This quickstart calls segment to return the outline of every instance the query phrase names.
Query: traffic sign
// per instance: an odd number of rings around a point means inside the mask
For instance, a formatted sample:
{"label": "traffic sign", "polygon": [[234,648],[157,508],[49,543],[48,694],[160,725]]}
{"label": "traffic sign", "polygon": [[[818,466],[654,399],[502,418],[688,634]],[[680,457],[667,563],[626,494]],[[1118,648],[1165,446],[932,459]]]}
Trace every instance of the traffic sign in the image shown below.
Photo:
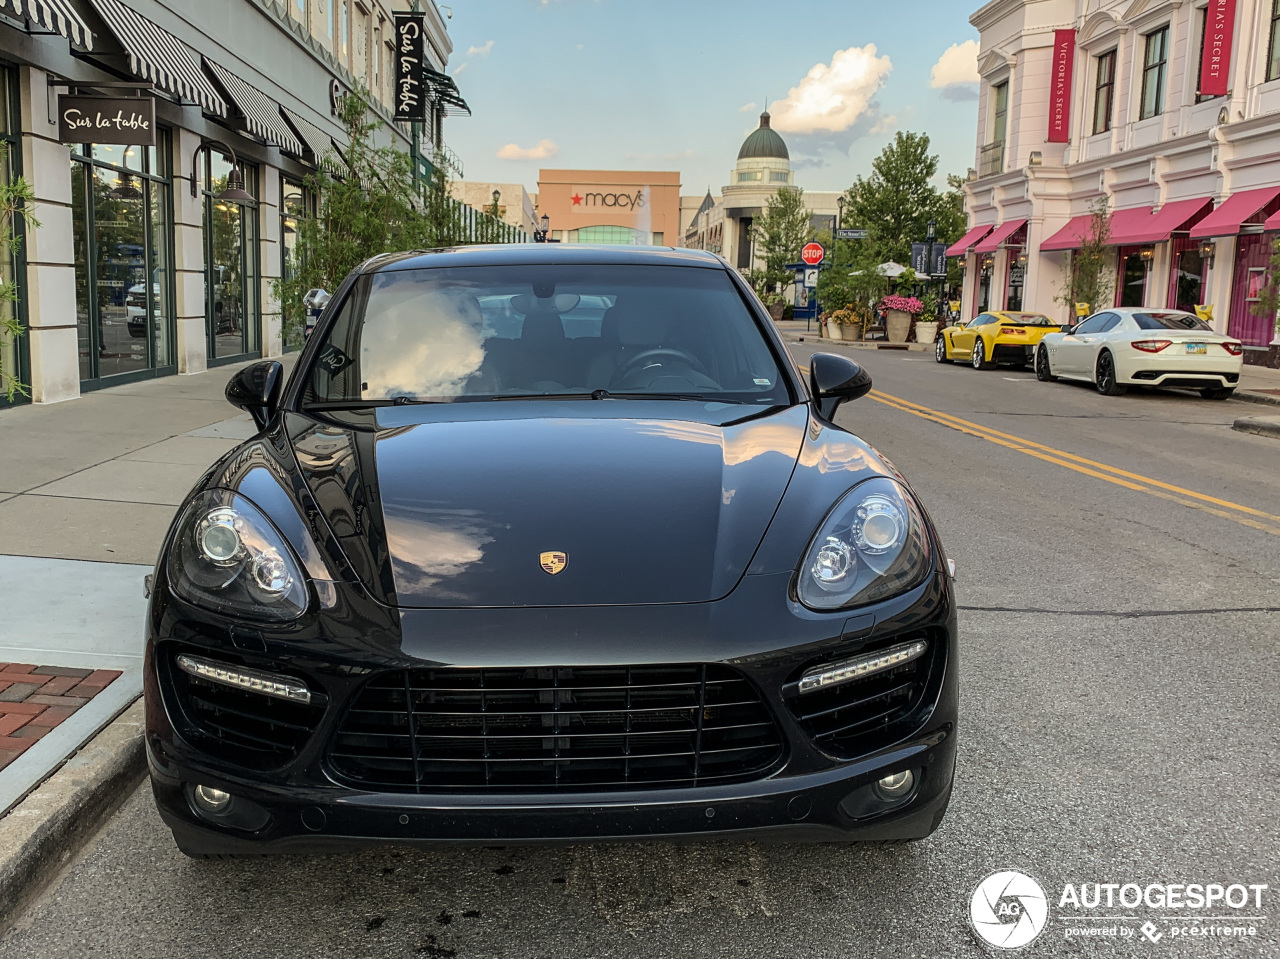
{"label": "traffic sign", "polygon": [[817,287],[819,270],[815,268],[811,269],[807,269],[804,274],[804,287],[812,289]]}
{"label": "traffic sign", "polygon": [[816,267],[822,262],[825,257],[825,249],[821,244],[814,242],[810,242],[803,247],[801,253],[801,258],[807,266]]}
{"label": "traffic sign", "polygon": [[852,240],[861,240],[867,238],[868,233],[867,229],[847,228],[836,229],[835,234],[837,239]]}

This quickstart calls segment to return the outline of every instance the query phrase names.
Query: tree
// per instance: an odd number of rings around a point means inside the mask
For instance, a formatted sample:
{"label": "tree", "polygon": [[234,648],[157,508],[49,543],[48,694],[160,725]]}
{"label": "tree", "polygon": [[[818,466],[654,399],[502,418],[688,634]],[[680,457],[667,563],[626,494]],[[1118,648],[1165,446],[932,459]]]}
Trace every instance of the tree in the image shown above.
{"label": "tree", "polygon": [[934,220],[938,242],[952,242],[960,236],[965,224],[960,177],[948,177],[949,191],[943,192],[932,184],[938,170],[939,157],[929,152],[931,139],[926,135],[900,131],[873,162],[871,174],[865,178],[860,175],[846,192],[846,223],[867,229],[869,243],[883,259],[905,263],[909,260],[912,243],[926,239],[928,222]]}
{"label": "tree", "polygon": [[1081,240],[1081,246],[1073,252],[1065,266],[1064,280],[1058,300],[1074,312],[1076,303],[1088,304],[1093,311],[1111,298],[1114,271],[1112,250],[1109,244],[1109,219],[1108,202],[1105,197],[1096,201],[1090,209],[1090,217]]}
{"label": "tree", "polygon": [[[37,229],[41,225],[28,211],[34,200],[34,191],[22,177],[0,179],[0,256],[12,257],[21,241],[20,225],[28,229]],[[6,367],[6,356],[8,349],[23,333],[14,310],[18,295],[18,285],[15,278],[0,279],[0,392],[11,402],[17,395],[27,395],[26,387],[18,378],[18,370]],[[4,154],[8,146],[0,146],[0,167],[8,169]]]}
{"label": "tree", "polygon": [[784,187],[769,199],[764,213],[753,226],[752,235],[760,255],[764,257],[763,288],[756,286],[758,294],[774,291],[778,285],[792,281],[792,272],[786,268],[787,264],[797,262],[809,232],[809,213],[804,202],[801,188]]}

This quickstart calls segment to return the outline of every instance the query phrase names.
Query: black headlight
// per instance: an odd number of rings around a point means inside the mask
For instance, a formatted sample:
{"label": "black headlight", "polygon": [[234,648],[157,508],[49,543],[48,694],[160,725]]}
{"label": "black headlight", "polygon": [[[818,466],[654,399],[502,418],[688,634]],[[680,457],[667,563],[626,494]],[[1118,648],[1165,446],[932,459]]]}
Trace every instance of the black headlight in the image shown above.
{"label": "black headlight", "polygon": [[800,569],[797,590],[800,601],[809,608],[820,611],[846,608],[884,600],[913,588],[924,580],[930,568],[930,547],[922,516],[912,497],[894,480],[879,476],[859,484],[844,495],[824,520],[807,550]]}
{"label": "black headlight", "polygon": [[198,495],[180,518],[176,537],[169,553],[167,570],[170,586],[177,595],[193,603],[222,612],[274,621],[289,621],[298,618],[308,607],[308,589],[301,566],[281,535],[260,510],[242,496],[226,490],[211,490]]}

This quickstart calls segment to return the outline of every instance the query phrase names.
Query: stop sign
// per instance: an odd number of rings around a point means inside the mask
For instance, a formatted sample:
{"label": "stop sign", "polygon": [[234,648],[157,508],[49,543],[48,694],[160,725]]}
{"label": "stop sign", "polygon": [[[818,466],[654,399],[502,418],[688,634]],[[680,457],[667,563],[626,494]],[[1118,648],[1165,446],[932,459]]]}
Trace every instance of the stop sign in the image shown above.
{"label": "stop sign", "polygon": [[804,246],[801,252],[801,258],[808,266],[817,266],[825,259],[825,251],[823,246],[816,242],[810,242]]}

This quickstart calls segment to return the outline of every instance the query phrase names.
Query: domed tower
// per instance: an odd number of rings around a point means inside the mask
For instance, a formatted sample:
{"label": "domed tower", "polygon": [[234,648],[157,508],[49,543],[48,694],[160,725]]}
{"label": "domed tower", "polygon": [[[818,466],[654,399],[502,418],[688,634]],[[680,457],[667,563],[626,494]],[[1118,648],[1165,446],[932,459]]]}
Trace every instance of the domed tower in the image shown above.
{"label": "domed tower", "polygon": [[768,111],[761,114],[759,127],[746,138],[739,151],[737,163],[731,174],[730,183],[722,189],[726,221],[724,256],[740,269],[749,269],[755,261],[751,232],[753,221],[762,214],[769,201],[781,188],[793,185],[788,149],[782,137],[771,127]]}

